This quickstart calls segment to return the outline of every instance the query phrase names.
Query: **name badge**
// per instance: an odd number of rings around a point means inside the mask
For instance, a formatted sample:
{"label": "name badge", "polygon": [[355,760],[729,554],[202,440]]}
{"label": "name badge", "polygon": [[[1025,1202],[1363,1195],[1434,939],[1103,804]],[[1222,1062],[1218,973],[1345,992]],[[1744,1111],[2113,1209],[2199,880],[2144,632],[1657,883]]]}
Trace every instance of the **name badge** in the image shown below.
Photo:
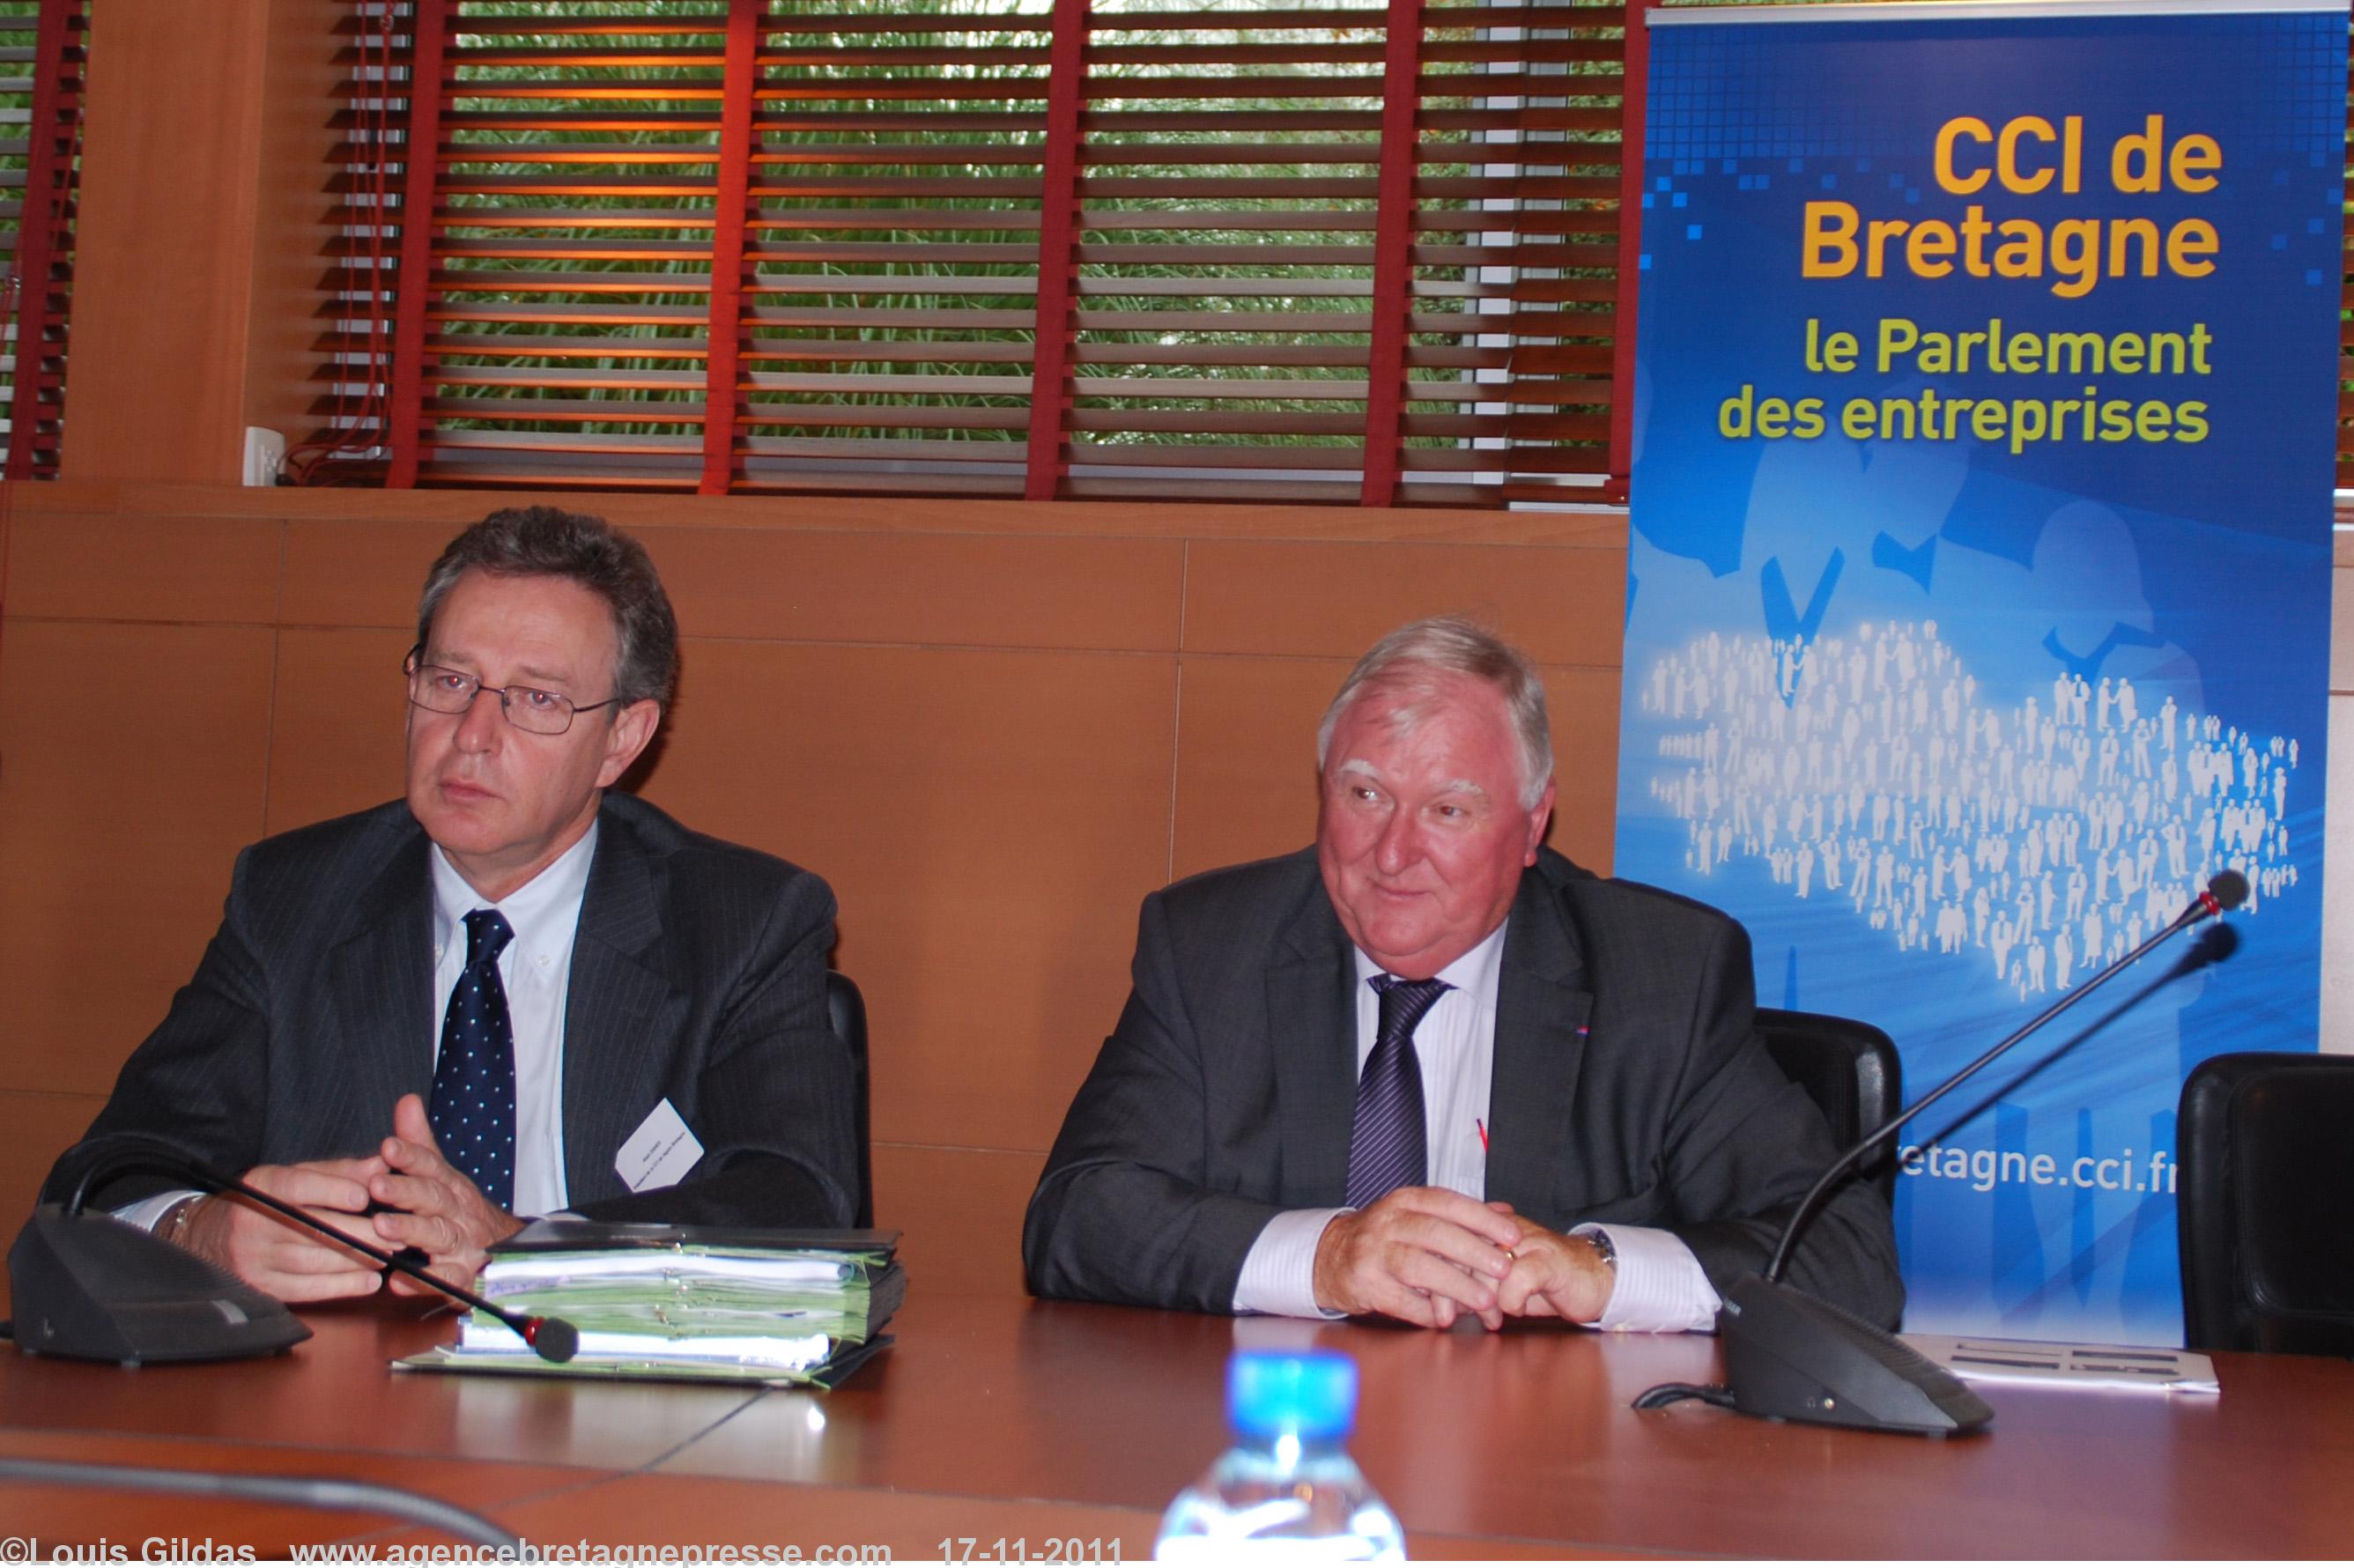
{"label": "name badge", "polygon": [[618,1151],[614,1168],[632,1192],[673,1187],[691,1171],[705,1151],[670,1100],[665,1097]]}

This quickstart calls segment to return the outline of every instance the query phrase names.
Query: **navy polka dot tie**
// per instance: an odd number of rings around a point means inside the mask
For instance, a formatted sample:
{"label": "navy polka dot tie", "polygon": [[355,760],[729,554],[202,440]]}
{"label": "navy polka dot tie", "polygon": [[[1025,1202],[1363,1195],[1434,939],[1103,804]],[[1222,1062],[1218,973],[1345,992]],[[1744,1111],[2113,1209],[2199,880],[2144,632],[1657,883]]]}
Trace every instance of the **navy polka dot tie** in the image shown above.
{"label": "navy polka dot tie", "polygon": [[471,1178],[484,1197],[502,1210],[512,1208],[514,1162],[515,1080],[513,1028],[496,960],[514,935],[507,920],[495,909],[477,909],[465,916],[469,954],[447,1007],[429,1111],[430,1127],[446,1160]]}
{"label": "navy polka dot tie", "polygon": [[1397,1187],[1423,1185],[1427,1178],[1423,1086],[1412,1036],[1421,1020],[1450,985],[1436,979],[1411,982],[1385,974],[1370,979],[1380,998],[1376,1042],[1362,1074],[1356,1099],[1346,1193],[1348,1206],[1362,1209]]}

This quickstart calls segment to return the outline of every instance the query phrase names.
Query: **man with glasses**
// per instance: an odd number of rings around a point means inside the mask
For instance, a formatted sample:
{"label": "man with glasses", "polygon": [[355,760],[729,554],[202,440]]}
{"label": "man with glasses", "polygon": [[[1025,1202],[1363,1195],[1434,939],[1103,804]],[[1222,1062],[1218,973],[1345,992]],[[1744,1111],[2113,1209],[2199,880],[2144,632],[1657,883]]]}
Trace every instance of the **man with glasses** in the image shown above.
{"label": "man with glasses", "polygon": [[[635,797],[610,790],[652,740],[675,681],[677,628],[643,547],[594,518],[534,507],[498,512],[452,540],[429,575],[403,675],[408,697],[406,800],[261,842],[239,856],[222,926],[164,1022],[131,1058],[87,1137],[59,1160],[44,1195],[57,1199],[137,1137],[165,1141],[330,1223],[429,1253],[436,1268],[463,1276],[529,1215],[565,1212],[599,1219],[777,1225],[848,1224],[855,1183],[850,1062],[828,1024],[823,986],[835,905],[822,879],[772,857],[693,833]],[[96,1200],[292,1301],[368,1294],[381,1283],[372,1265],[242,1200],[195,1193],[128,1164],[96,1188]]]}

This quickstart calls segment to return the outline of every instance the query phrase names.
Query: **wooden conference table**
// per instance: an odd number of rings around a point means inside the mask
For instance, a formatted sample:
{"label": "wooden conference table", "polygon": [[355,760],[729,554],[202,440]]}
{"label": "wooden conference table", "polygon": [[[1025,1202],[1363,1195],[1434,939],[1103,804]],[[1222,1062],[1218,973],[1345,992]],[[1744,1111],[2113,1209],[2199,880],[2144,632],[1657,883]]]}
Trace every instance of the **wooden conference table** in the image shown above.
{"label": "wooden conference table", "polygon": [[[131,1369],[0,1355],[0,1454],[264,1474],[323,1475],[408,1487],[484,1514],[533,1542],[762,1547],[887,1547],[899,1559],[1026,1549],[1034,1562],[1075,1541],[1132,1562],[1148,1556],[1159,1510],[1223,1446],[1222,1365],[1237,1340],[1314,1341],[1356,1356],[1364,1391],[1355,1453],[1405,1522],[1416,1554],[1555,1557],[1630,1552],[1805,1556],[2344,1557],[2354,1553],[2354,1363],[2307,1357],[2220,1357],[2221,1398],[2001,1388],[1988,1433],[1947,1442],[1763,1424],[1693,1404],[1638,1414],[1628,1402],[1650,1383],[1715,1376],[1712,1340],[1599,1336],[1541,1326],[1499,1335],[1255,1322],[999,1298],[939,1297],[917,1290],[898,1319],[899,1344],[833,1393],[398,1374],[385,1361],[448,1336],[451,1322],[391,1303],[310,1313],[316,1337],[282,1359],[209,1366]],[[73,1547],[111,1542],[136,1561],[149,1538],[281,1555],[292,1542],[350,1540],[425,1545],[447,1540],[371,1517],[106,1491],[0,1486],[0,1535]]]}

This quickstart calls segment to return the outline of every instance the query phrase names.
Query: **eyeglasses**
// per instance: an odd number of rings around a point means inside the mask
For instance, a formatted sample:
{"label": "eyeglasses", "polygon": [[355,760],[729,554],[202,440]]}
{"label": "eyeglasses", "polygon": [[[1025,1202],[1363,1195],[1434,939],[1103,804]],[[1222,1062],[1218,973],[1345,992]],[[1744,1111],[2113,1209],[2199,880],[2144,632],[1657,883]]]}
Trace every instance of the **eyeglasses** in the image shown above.
{"label": "eyeglasses", "polygon": [[560,694],[514,684],[503,688],[486,686],[479,677],[452,668],[419,662],[420,649],[413,649],[405,656],[403,667],[411,705],[442,714],[467,714],[480,693],[487,691],[499,696],[504,719],[525,732],[546,736],[561,736],[568,731],[577,714],[613,705],[621,700],[617,696],[596,704],[578,705]]}

